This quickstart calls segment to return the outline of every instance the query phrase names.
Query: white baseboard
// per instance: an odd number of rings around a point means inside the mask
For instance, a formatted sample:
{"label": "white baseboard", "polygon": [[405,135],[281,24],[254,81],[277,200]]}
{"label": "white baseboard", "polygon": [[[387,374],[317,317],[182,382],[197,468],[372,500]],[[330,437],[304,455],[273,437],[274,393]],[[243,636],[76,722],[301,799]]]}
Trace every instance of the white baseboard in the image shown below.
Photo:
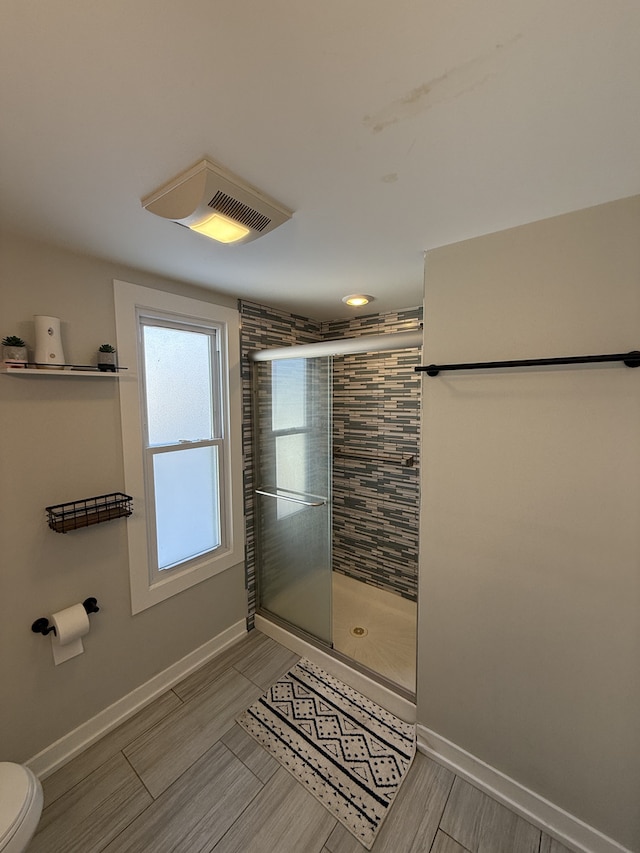
{"label": "white baseboard", "polygon": [[419,751],[455,772],[456,774],[538,827],[576,853],[633,853],[615,841],[461,748],[422,725],[417,724],[417,744]]}
{"label": "white baseboard", "polygon": [[55,742],[30,759],[26,763],[39,778],[43,779],[50,775],[90,745],[139,711],[143,707],[246,634],[246,620],[242,619],[161,672]]}
{"label": "white baseboard", "polygon": [[282,645],[309,660],[371,700],[406,722],[414,723],[416,719],[416,705],[365,675],[353,669],[346,664],[301,638],[261,616],[256,614],[255,619],[256,628]]}

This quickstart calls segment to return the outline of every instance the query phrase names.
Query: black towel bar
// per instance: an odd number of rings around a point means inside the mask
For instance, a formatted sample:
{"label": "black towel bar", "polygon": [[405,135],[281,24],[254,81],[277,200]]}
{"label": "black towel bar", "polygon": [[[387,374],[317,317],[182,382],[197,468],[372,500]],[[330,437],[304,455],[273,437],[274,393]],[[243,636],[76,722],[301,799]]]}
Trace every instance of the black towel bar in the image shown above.
{"label": "black towel bar", "polygon": [[620,361],[629,367],[640,367],[640,351],[631,351],[623,354],[608,354],[602,355],[514,360],[466,363],[418,365],[413,369],[417,372],[426,372],[428,376],[436,376],[443,371],[487,369],[580,364],[588,364]]}

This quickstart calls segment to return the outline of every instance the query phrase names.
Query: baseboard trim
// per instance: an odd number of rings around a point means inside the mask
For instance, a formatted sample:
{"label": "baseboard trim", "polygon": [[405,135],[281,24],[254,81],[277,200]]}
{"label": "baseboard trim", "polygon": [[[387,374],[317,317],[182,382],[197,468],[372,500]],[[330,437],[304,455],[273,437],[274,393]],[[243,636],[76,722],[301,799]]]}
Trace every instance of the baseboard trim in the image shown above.
{"label": "baseboard trim", "polygon": [[26,763],[39,778],[43,779],[50,775],[100,738],[129,718],[160,695],[246,634],[246,618],[239,621],[132,691],[31,758]]}
{"label": "baseboard trim", "polygon": [[417,744],[419,751],[452,770],[458,775],[538,827],[576,853],[633,853],[620,844],[484,762],[453,743],[422,725],[417,724]]}

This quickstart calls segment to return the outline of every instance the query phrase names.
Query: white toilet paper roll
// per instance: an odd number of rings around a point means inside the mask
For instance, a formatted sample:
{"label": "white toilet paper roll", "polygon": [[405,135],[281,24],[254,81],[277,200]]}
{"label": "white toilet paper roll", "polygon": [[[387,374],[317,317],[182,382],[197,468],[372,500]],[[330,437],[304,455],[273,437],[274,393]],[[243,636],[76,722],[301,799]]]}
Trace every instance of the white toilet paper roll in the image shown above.
{"label": "white toilet paper roll", "polygon": [[90,625],[88,615],[82,604],[76,604],[52,615],[51,620],[56,630],[56,634],[51,633],[53,657],[55,666],[84,652],[84,648],[81,638],[88,633]]}

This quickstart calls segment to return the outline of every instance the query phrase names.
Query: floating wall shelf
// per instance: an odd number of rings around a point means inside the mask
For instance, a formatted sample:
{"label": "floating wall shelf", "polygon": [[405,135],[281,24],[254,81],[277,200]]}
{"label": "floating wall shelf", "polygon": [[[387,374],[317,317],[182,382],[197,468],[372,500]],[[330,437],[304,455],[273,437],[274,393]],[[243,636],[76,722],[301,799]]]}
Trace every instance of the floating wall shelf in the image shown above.
{"label": "floating wall shelf", "polygon": [[10,375],[17,376],[32,376],[37,375],[41,377],[80,377],[107,378],[119,378],[119,374],[128,368],[118,367],[116,371],[101,371],[96,367],[88,366],[65,365],[60,368],[53,368],[50,364],[39,368],[33,364],[26,367],[6,365],[0,368],[0,372]]}

